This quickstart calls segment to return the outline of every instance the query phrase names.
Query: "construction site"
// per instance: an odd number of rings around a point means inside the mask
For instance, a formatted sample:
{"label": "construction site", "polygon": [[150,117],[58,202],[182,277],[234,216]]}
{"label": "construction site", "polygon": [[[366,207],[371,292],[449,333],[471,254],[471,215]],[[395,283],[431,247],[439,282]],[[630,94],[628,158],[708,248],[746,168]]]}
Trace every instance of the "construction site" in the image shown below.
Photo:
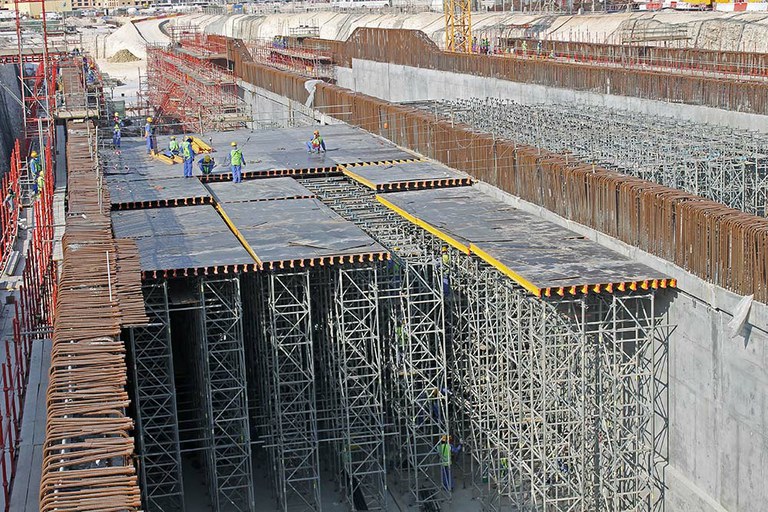
{"label": "construction site", "polygon": [[221,512],[247,511],[604,512],[760,512],[768,500],[764,468],[768,461],[768,76],[768,55],[736,48],[722,52],[681,44],[683,30],[634,32],[632,41],[584,42],[542,39],[534,20],[473,33],[470,2],[446,2],[440,42],[425,31],[357,26],[346,39],[323,39],[307,13],[267,37],[248,28],[248,16],[145,18],[119,33],[162,34],[162,40],[146,38],[133,102],[114,93],[116,80],[64,33],[49,29],[43,20],[33,28],[17,14],[15,47],[0,48],[0,123],[4,123],[0,253],[3,275],[0,425],[1,504],[8,511]]}

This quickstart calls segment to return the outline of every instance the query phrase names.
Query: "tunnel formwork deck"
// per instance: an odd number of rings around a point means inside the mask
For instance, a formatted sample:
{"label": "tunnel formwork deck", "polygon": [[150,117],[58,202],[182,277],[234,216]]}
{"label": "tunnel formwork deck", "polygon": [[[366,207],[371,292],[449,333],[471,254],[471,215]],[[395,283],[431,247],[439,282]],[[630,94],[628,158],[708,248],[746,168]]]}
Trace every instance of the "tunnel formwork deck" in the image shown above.
{"label": "tunnel formwork deck", "polygon": [[[224,166],[216,171],[222,182],[205,177],[180,178],[181,168],[145,154],[138,142],[118,154],[104,150],[108,183],[120,192],[111,197],[114,236],[134,240],[139,253],[150,325],[130,330],[135,400],[142,425],[165,425],[165,437],[141,433],[139,445],[144,464],[159,461],[141,474],[147,507],[158,510],[184,510],[185,456],[199,454],[212,510],[250,510],[254,505],[252,457],[266,456],[279,510],[321,510],[321,473],[337,474],[343,497],[354,509],[387,510],[386,477],[393,471],[410,504],[435,508],[450,497],[436,448],[442,438],[462,437],[471,456],[456,470],[472,481],[489,509],[541,505],[557,511],[593,506],[602,494],[630,508],[652,499],[656,486],[653,465],[662,433],[654,431],[661,393],[655,393],[661,335],[653,297],[672,280],[563,229],[513,209],[477,191],[462,174],[420,159],[353,128],[322,129],[329,143],[326,155],[306,155],[298,129],[236,135],[247,161],[269,154],[242,183],[223,182],[229,173]],[[338,140],[362,141],[340,160],[329,156]],[[212,134],[207,141],[216,149],[225,148],[231,134]],[[609,419],[585,431],[599,416]],[[498,380],[499,389],[479,375]]]}

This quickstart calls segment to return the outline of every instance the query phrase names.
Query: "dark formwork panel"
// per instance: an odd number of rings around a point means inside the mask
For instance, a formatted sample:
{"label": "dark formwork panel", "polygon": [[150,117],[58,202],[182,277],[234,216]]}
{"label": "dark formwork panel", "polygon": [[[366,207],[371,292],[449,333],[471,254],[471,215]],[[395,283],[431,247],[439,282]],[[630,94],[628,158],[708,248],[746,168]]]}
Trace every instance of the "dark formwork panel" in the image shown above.
{"label": "dark formwork panel", "polygon": [[346,170],[345,174],[370,188],[381,191],[403,188],[429,188],[443,186],[471,185],[471,177],[467,174],[435,162],[422,161],[417,162],[371,165],[356,167],[351,167]]}
{"label": "dark formwork panel", "polygon": [[345,220],[316,199],[291,199],[280,201],[269,201],[245,203],[229,203],[222,205],[223,210],[261,261],[265,263],[288,262],[292,261],[341,256],[383,254],[387,251],[363,231],[352,223]]}
{"label": "dark formwork panel", "polygon": [[169,206],[181,206],[191,204],[200,204],[210,202],[211,196],[207,189],[196,178],[188,179],[177,177],[158,179],[151,178],[143,180],[123,180],[108,176],[107,183],[109,190],[111,204],[117,209],[133,206],[141,206],[145,207],[158,205]]}
{"label": "dark formwork panel", "polygon": [[255,262],[213,207],[205,205],[182,208],[169,208],[115,212],[112,217],[115,236],[119,238],[134,238],[138,247],[142,271],[177,270],[254,264]]}
{"label": "dark formwork panel", "polygon": [[228,203],[258,201],[285,199],[312,198],[314,194],[291,177],[277,177],[245,181],[240,183],[226,182],[214,182],[207,184],[208,189],[212,192],[218,203]]}
{"label": "dark formwork panel", "polygon": [[379,200],[410,220],[429,229],[458,248],[476,254],[514,279],[532,292],[539,293],[552,289],[601,285],[669,280],[668,276],[599,245],[574,232],[512,207],[472,187],[452,188],[392,193],[378,196]]}

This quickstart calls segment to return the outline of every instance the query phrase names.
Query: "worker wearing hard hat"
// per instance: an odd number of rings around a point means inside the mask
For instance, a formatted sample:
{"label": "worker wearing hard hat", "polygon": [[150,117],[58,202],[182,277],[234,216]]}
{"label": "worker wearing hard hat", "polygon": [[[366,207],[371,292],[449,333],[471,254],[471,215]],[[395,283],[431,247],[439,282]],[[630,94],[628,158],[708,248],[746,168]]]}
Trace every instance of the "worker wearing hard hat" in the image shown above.
{"label": "worker wearing hard hat", "polygon": [[182,144],[181,150],[182,152],[184,171],[184,178],[191,178],[193,175],[193,164],[195,156],[195,152],[192,146],[193,139],[191,137],[187,137]]}
{"label": "worker wearing hard hat", "polygon": [[35,195],[39,193],[39,178],[42,174],[42,168],[41,170],[40,160],[36,151],[32,151],[28,160],[28,171],[29,175],[32,180],[32,184],[33,192]]}
{"label": "worker wearing hard hat", "polygon": [[235,183],[240,183],[242,180],[241,168],[246,164],[244,157],[236,142],[231,142],[232,149],[230,153],[230,161],[232,176],[232,181]]}
{"label": "worker wearing hard hat", "polygon": [[459,453],[462,447],[461,442],[457,446],[453,446],[451,440],[448,436],[442,436],[436,448],[440,459],[442,482],[445,489],[451,493],[454,489],[454,484],[451,471],[452,455]]}
{"label": "worker wearing hard hat", "polygon": [[313,132],[313,138],[306,143],[307,149],[309,153],[313,153],[326,152],[326,147],[323,139],[318,129]]}
{"label": "worker wearing hard hat", "polygon": [[171,136],[169,144],[169,150],[172,155],[178,155],[180,152],[180,146],[175,136]]}
{"label": "worker wearing hard hat", "polygon": [[215,166],[215,162],[211,155],[207,154],[203,158],[198,164],[201,171],[203,175],[209,175],[212,171]]}
{"label": "worker wearing hard hat", "polygon": [[144,135],[146,142],[147,154],[153,154],[156,148],[154,141],[154,132],[153,119],[149,116],[146,121],[147,121],[144,127]]}
{"label": "worker wearing hard hat", "polygon": [[[113,147],[117,150],[119,150],[121,146],[121,128],[119,123],[115,123],[113,129],[113,137],[112,141],[113,143]],[[119,117],[118,120],[119,122]]]}

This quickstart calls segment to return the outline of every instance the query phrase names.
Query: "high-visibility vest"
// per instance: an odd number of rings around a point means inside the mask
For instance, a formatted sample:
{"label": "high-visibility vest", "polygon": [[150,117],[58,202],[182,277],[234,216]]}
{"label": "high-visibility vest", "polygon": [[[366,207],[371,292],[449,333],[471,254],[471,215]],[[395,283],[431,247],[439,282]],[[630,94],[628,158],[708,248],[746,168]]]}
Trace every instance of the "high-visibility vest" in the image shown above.
{"label": "high-visibility vest", "polygon": [[441,442],[438,446],[438,452],[440,456],[442,466],[451,466],[451,448],[450,443],[446,442]]}
{"label": "high-visibility vest", "polygon": [[191,142],[185,141],[182,147],[182,151],[184,158],[191,158],[193,155],[193,151]]}
{"label": "high-visibility vest", "polygon": [[242,165],[243,161],[244,160],[243,155],[240,149],[233,149],[230,156],[231,164],[235,166]]}
{"label": "high-visibility vest", "polygon": [[180,148],[177,140],[171,140],[169,144],[169,150],[172,151],[179,151]]}

